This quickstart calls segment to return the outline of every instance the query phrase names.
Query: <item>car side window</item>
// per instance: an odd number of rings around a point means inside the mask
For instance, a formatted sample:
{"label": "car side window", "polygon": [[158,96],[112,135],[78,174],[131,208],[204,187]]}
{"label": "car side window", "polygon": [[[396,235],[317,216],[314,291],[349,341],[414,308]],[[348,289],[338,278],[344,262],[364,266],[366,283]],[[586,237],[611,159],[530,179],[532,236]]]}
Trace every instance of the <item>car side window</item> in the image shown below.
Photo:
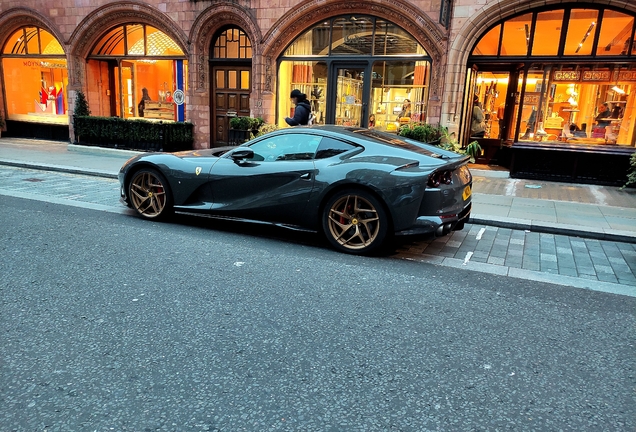
{"label": "car side window", "polygon": [[286,134],[269,137],[249,146],[254,152],[254,161],[267,161],[306,160],[312,160],[321,141],[321,137],[307,134]]}
{"label": "car side window", "polygon": [[316,154],[316,159],[320,159],[332,157],[337,155],[351,150],[356,148],[355,146],[333,138],[328,137],[324,137],[321,142]]}

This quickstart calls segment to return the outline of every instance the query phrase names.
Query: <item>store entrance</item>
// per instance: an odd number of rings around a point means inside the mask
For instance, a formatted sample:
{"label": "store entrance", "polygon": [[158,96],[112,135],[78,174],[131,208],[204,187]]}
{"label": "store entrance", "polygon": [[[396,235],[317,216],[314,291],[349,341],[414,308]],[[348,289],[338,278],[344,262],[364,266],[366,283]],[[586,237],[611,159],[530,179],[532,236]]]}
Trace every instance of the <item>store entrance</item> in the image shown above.
{"label": "store entrance", "polygon": [[249,97],[251,89],[251,66],[234,65],[224,65],[222,66],[213,66],[211,77],[212,78],[211,87],[213,91],[211,95],[212,117],[212,132],[213,142],[210,147],[217,147],[236,144],[236,139],[230,139],[230,119],[234,117],[250,117],[250,106]]}
{"label": "store entrance", "polygon": [[367,117],[368,105],[362,102],[368,100],[368,85],[364,80],[365,75],[369,77],[369,74],[364,72],[368,69],[368,63],[349,63],[333,62],[331,66],[329,93],[328,99],[330,106],[327,110],[327,114],[326,123],[347,126],[358,126],[367,127],[368,120]]}
{"label": "store entrance", "polygon": [[[511,74],[507,71],[477,71],[474,83],[473,97],[467,101],[473,104],[469,113],[470,117],[469,134],[470,139],[475,137],[480,138],[506,140],[508,135],[511,124],[510,117],[506,115],[507,109],[510,101],[507,100]],[[480,123],[479,110],[484,119]],[[514,105],[514,98],[512,102]]]}

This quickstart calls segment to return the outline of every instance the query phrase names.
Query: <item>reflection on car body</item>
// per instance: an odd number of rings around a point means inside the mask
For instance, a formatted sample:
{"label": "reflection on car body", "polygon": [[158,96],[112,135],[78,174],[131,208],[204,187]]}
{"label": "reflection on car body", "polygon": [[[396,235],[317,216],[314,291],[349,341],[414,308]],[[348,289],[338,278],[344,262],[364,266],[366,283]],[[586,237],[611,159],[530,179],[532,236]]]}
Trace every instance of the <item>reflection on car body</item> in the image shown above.
{"label": "reflection on car body", "polygon": [[272,132],[240,146],[172,153],[149,153],[134,157],[121,168],[119,176],[123,201],[145,219],[163,219],[178,211],[199,212],[221,217],[229,217],[280,224],[323,233],[334,247],[342,252],[363,254],[377,250],[393,235],[428,233],[443,235],[462,227],[470,216],[472,178],[467,167],[467,157],[394,135],[366,129],[334,126],[320,126],[308,128],[291,128]]}

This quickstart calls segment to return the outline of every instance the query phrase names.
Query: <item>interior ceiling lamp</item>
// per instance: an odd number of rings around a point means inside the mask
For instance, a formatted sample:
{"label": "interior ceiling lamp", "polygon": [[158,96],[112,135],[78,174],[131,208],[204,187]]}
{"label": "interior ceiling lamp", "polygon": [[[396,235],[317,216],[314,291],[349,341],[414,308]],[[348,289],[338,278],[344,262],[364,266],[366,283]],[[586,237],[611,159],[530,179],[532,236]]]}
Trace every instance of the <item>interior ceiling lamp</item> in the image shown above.
{"label": "interior ceiling lamp", "polygon": [[615,84],[610,90],[615,92],[615,94],[625,94],[625,91],[621,88],[618,85],[618,81],[620,77],[620,75],[621,67],[619,66],[617,71],[614,72],[616,80]]}
{"label": "interior ceiling lamp", "polygon": [[596,24],[597,23],[593,21],[590,25],[583,38],[575,51],[575,53],[578,53],[579,51],[583,46],[586,40],[589,36],[592,30]]}

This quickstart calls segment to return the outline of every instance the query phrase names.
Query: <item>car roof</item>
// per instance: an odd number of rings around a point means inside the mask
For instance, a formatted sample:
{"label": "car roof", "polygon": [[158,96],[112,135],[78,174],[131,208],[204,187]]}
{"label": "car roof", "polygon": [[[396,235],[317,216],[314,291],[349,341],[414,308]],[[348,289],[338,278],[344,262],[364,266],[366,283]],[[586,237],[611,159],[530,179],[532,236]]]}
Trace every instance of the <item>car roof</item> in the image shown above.
{"label": "car roof", "polygon": [[358,127],[327,125],[318,125],[320,126],[284,128],[276,132],[285,134],[292,133],[300,133],[313,134],[325,136],[331,136],[335,138],[346,139],[356,144],[364,146],[370,143],[379,146],[387,146],[396,149],[411,151],[423,155],[439,159],[445,159],[463,156],[456,153],[444,150],[433,145],[427,144],[402,137],[396,134]]}

